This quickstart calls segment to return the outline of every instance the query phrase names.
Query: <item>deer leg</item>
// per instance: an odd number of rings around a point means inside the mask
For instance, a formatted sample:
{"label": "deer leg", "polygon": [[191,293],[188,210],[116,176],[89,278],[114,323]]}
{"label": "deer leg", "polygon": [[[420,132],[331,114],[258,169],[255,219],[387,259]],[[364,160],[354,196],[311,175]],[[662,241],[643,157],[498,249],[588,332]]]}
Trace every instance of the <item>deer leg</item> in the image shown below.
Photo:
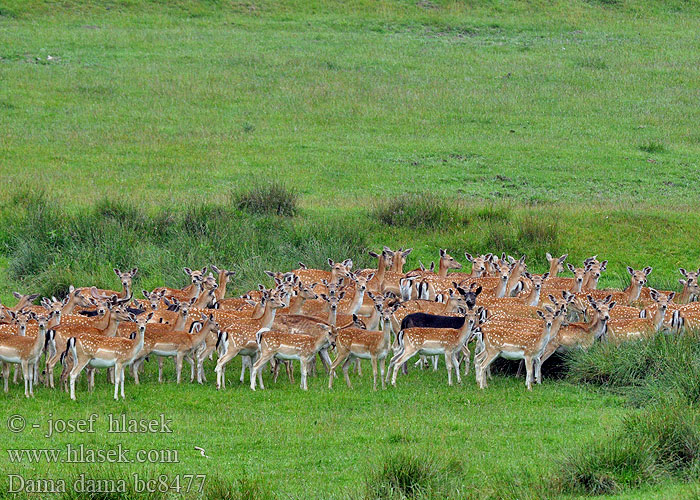
{"label": "deer leg", "polygon": [[[29,379],[30,375],[29,372],[29,367],[27,361],[22,360],[21,365],[24,380],[25,392],[25,397],[28,398],[30,397],[30,384]],[[17,371],[15,368],[15,374]]]}
{"label": "deer leg", "polygon": [[302,390],[308,390],[307,380],[308,366],[310,364],[308,360],[302,358],[300,359],[301,379],[301,386]]}
{"label": "deer leg", "polygon": [[524,366],[524,360],[520,360],[519,363],[518,368],[516,373],[516,377],[518,378],[520,377],[522,373],[522,369]]}
{"label": "deer leg", "polygon": [[353,389],[349,376],[349,369],[352,362],[352,358],[348,356],[345,360],[342,366],[342,369],[347,386],[351,389]]}
{"label": "deer leg", "polygon": [[356,358],[355,360],[356,370],[358,377],[361,377],[362,375],[361,364],[361,360],[360,358]]}
{"label": "deer leg", "polygon": [[479,370],[478,368],[479,376],[479,385],[481,389],[487,388],[486,377],[486,373],[491,363],[495,360],[498,355],[497,351],[493,353],[488,353],[487,351],[483,351],[483,357],[480,353]]}
{"label": "deer leg", "polygon": [[454,366],[456,376],[457,378],[457,383],[460,384],[462,383],[461,374],[460,374],[458,357],[457,352],[453,352],[450,357],[451,357],[453,368]]}
{"label": "deer leg", "polygon": [[396,386],[396,380],[398,372],[398,368],[403,365],[412,357],[418,352],[406,344],[404,347],[404,351],[396,362],[394,366],[394,370],[392,376],[392,380],[391,382],[392,386]]}
{"label": "deer leg", "polygon": [[15,363],[14,368],[13,383],[14,385],[18,384],[19,374],[21,367],[20,365],[16,364]]}
{"label": "deer leg", "polygon": [[525,357],[526,373],[526,385],[528,390],[532,390],[533,368],[533,359],[530,355]]}
{"label": "deer leg", "polygon": [[462,353],[464,357],[465,366],[464,371],[464,375],[467,376],[469,375],[470,367],[470,362],[471,354],[469,349],[466,343],[462,346]]}
{"label": "deer leg", "polygon": [[[271,352],[261,352],[260,356],[256,360],[252,367],[250,374],[250,386],[251,390],[256,391],[256,386],[257,374],[262,371],[262,369],[267,362],[275,355]],[[264,386],[261,384],[260,388],[264,390]]]}
{"label": "deer leg", "polygon": [[294,376],[293,363],[290,361],[285,363],[286,368],[289,381],[292,384],[294,384]]}
{"label": "deer leg", "polygon": [[158,382],[161,383],[163,382],[163,357],[159,356],[158,357]]}
{"label": "deer leg", "polygon": [[241,359],[241,369],[240,382],[243,383],[245,379],[245,375],[246,367],[249,367],[250,363],[250,358],[247,356],[242,356]]}
{"label": "deer leg", "polygon": [[336,358],[332,363],[330,367],[329,376],[329,381],[328,388],[332,390],[333,384],[333,380],[335,376],[335,372],[337,367],[346,360],[349,354],[349,351],[344,351],[338,348],[338,350]]}
{"label": "deer leg", "polygon": [[4,382],[4,392],[8,394],[9,388],[10,366],[8,363],[3,363],[2,369]]}
{"label": "deer leg", "polygon": [[385,381],[384,376],[385,378],[385,362],[386,358],[385,357],[381,359],[380,364],[380,378],[383,391],[384,390],[386,389]]}
{"label": "deer leg", "polygon": [[372,355],[371,360],[372,367],[373,373],[373,388],[375,392],[377,389],[377,371],[378,373],[377,366],[377,357]]}
{"label": "deer leg", "polygon": [[75,382],[77,378],[88,363],[90,361],[87,359],[80,362],[74,361],[74,365],[70,372],[70,397],[72,400],[76,400],[75,393]]}
{"label": "deer leg", "polygon": [[330,367],[332,363],[327,348],[326,348],[319,350],[319,356],[325,369],[328,375],[329,372],[330,374]]}

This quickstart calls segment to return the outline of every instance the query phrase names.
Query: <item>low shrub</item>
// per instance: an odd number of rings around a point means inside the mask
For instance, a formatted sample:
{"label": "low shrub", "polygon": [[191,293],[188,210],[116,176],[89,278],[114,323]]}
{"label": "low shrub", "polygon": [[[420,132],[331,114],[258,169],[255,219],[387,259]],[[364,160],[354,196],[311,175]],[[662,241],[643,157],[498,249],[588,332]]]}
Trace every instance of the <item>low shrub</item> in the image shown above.
{"label": "low shrub", "polygon": [[299,197],[298,192],[279,181],[270,181],[270,182],[258,184],[244,190],[238,191],[232,194],[232,202],[238,208],[254,214],[272,214],[282,216],[293,216],[297,214]]}

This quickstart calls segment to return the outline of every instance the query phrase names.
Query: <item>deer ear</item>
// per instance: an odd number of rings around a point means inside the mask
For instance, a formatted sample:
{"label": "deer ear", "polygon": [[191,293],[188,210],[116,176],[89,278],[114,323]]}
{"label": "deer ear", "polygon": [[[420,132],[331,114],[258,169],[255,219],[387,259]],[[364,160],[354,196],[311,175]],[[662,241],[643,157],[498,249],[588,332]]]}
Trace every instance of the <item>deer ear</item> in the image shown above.
{"label": "deer ear", "polygon": [[209,266],[211,267],[212,271],[216,273],[220,273],[220,269],[216,266],[214,265]]}
{"label": "deer ear", "polygon": [[550,273],[549,272],[542,274],[542,279],[543,281],[547,279],[549,277]]}
{"label": "deer ear", "polygon": [[326,294],[322,293],[321,292],[320,296],[324,301],[328,301],[328,298]]}
{"label": "deer ear", "polygon": [[17,292],[15,292],[17,291],[13,292],[13,296],[18,299],[21,299],[22,295]]}
{"label": "deer ear", "polygon": [[144,297],[148,299],[149,297],[149,293],[144,289],[142,289],[142,293],[144,296]]}
{"label": "deer ear", "polygon": [[633,276],[634,274],[634,269],[632,267],[628,266],[627,265],[627,270],[629,274]]}
{"label": "deer ear", "polygon": [[275,273],[274,273],[270,271],[265,270],[264,273],[269,276],[274,278],[275,277]]}
{"label": "deer ear", "polygon": [[345,295],[345,291],[341,291],[338,295],[338,299],[341,300]]}
{"label": "deer ear", "polygon": [[133,277],[137,274],[138,270],[138,268],[136,267],[134,268],[130,271],[131,277]]}
{"label": "deer ear", "polygon": [[413,248],[409,248],[402,252],[402,256],[405,258],[412,252]]}
{"label": "deer ear", "polygon": [[567,263],[567,267],[572,273],[575,272],[575,268],[574,267],[571,263]]}
{"label": "deer ear", "polygon": [[683,268],[679,268],[679,272],[685,277],[687,278],[687,271]]}
{"label": "deer ear", "polygon": [[118,276],[120,275],[120,270],[116,268],[113,268],[113,272]]}
{"label": "deer ear", "polygon": [[608,261],[606,260],[605,260],[601,262],[600,271],[605,271],[607,266]]}
{"label": "deer ear", "polygon": [[147,322],[151,320],[154,315],[154,314],[152,311],[147,317]]}
{"label": "deer ear", "polygon": [[439,252],[440,256],[443,257],[446,255],[446,250],[440,249]]}
{"label": "deer ear", "polygon": [[657,290],[653,289],[650,289],[650,295],[653,300],[657,300],[658,298],[658,294]]}
{"label": "deer ear", "polygon": [[686,280],[680,279],[678,280],[679,282],[682,286],[686,286]]}
{"label": "deer ear", "polygon": [[468,252],[465,252],[465,257],[469,262],[473,262],[474,259],[473,258]]}
{"label": "deer ear", "polygon": [[375,273],[371,273],[371,274],[367,276],[367,280],[368,282],[372,280],[372,279],[375,275]]}
{"label": "deer ear", "polygon": [[540,310],[538,310],[536,311],[539,317],[543,319],[545,318],[544,313]]}
{"label": "deer ear", "polygon": [[379,254],[376,253],[372,251],[368,251],[368,253],[371,257],[375,258],[379,258]]}
{"label": "deer ear", "polygon": [[647,276],[652,272],[653,268],[650,266],[648,266],[644,268],[644,272]]}
{"label": "deer ear", "polygon": [[671,292],[670,294],[669,292],[668,299],[670,301],[672,301],[676,294],[676,292]]}
{"label": "deer ear", "polygon": [[548,252],[547,251],[546,256],[547,260],[549,261],[553,260],[553,259],[552,255]]}
{"label": "deer ear", "polygon": [[305,269],[303,270],[307,269],[307,267],[303,262],[300,261],[298,262],[300,269]]}
{"label": "deer ear", "polygon": [[330,258],[328,258],[328,262],[327,260],[329,266],[332,267],[334,266],[334,261]]}
{"label": "deer ear", "polygon": [[343,265],[349,269],[351,269],[353,265],[353,261],[350,259],[345,259],[347,260],[343,261]]}
{"label": "deer ear", "polygon": [[610,310],[614,308],[616,304],[616,301],[611,302],[608,306],[609,311]]}
{"label": "deer ear", "polygon": [[187,275],[191,276],[192,274],[192,270],[190,268],[186,267],[182,269],[184,270],[184,271]]}

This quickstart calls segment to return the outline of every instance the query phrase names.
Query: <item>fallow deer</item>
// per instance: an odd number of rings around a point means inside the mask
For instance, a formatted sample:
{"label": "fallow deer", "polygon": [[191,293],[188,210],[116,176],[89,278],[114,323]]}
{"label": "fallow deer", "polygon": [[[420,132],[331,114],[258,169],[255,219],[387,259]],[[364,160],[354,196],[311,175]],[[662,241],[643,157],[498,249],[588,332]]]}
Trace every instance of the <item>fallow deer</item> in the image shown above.
{"label": "fallow deer", "polygon": [[137,323],[137,331],[134,339],[110,337],[100,335],[84,334],[78,337],[72,337],[68,340],[64,357],[70,351],[73,358],[73,366],[70,372],[70,398],[75,401],[75,381],[85,367],[89,365],[95,368],[114,368],[114,399],[119,400],[119,387],[121,387],[121,398],[125,399],[124,388],[124,368],[132,364],[143,348],[146,323],[151,320],[152,312],[137,319],[132,317]]}
{"label": "fallow deer", "polygon": [[329,388],[331,390],[336,368],[342,364],[343,373],[348,387],[352,388],[348,373],[348,369],[353,359],[370,359],[373,371],[373,385],[375,392],[377,388],[377,363],[381,362],[380,366],[381,370],[380,374],[382,389],[385,389],[384,369],[385,359],[391,347],[391,316],[395,309],[388,309],[382,310],[382,306],[375,304],[375,309],[380,313],[383,326],[383,331],[370,330],[354,327],[347,328],[337,331],[335,343],[336,343],[337,356],[330,368],[329,381]]}
{"label": "fallow deer", "polygon": [[620,343],[626,340],[648,337],[661,330],[664,322],[664,317],[669,304],[671,303],[675,295],[675,292],[671,292],[667,295],[660,293],[653,288],[650,293],[652,299],[656,302],[657,306],[653,316],[645,318],[639,318],[627,320],[622,320],[610,321],[607,327],[606,338],[613,343]]}
{"label": "fallow deer", "polygon": [[35,366],[38,362],[47,344],[52,341],[52,334],[47,332],[47,324],[54,313],[51,313],[47,316],[37,316],[33,313],[29,313],[31,318],[37,321],[38,325],[38,333],[35,338],[17,335],[7,334],[0,334],[0,359],[3,363],[4,391],[8,393],[9,371],[9,364],[17,364],[21,365],[25,387],[25,397],[32,397],[33,394]]}
{"label": "fallow deer", "polygon": [[476,328],[487,319],[487,312],[484,308],[480,307],[476,309],[468,309],[466,313],[463,326],[459,329],[427,328],[411,328],[400,331],[397,336],[399,346],[399,350],[390,361],[387,376],[389,376],[393,366],[392,385],[395,386],[398,370],[403,364],[416,354],[431,355],[444,354],[448,372],[448,385],[452,385],[452,367],[456,367],[457,382],[461,384],[461,376],[459,370],[459,363],[457,357],[465,342]]}

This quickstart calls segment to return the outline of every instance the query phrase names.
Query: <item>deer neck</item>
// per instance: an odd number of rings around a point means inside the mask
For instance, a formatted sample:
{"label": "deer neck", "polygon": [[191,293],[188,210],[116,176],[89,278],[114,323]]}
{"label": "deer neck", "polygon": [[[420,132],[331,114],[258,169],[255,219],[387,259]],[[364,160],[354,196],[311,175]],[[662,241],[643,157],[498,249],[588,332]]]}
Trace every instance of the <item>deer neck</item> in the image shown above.
{"label": "deer neck", "polygon": [[365,292],[364,290],[361,291],[356,289],[355,293],[349,307],[349,314],[356,314],[359,310],[363,304]]}
{"label": "deer neck", "polygon": [[106,310],[102,317],[94,323],[94,327],[99,330],[103,331],[107,329],[110,323],[110,321],[111,311],[107,310]]}
{"label": "deer neck", "polygon": [[[388,346],[391,342],[391,333],[392,327],[391,322],[391,318],[388,318],[383,321],[383,344],[384,346]],[[373,331],[376,328],[372,328]]]}
{"label": "deer neck", "polygon": [[289,314],[295,315],[302,314],[302,309],[303,305],[307,300],[300,295],[301,294],[297,294],[290,299],[289,310]]}
{"label": "deer neck", "polygon": [[271,328],[272,324],[273,324],[277,309],[270,306],[270,301],[266,305],[265,310],[261,319],[260,320],[261,324],[261,328]]}
{"label": "deer neck", "polygon": [[[366,322],[367,330],[377,330],[379,325],[380,319],[380,314],[376,307],[373,307],[372,313]],[[390,319],[389,322],[390,324]]]}
{"label": "deer neck", "polygon": [[468,338],[471,334],[473,329],[473,325],[469,327],[469,322],[467,317],[465,315],[464,319],[464,323],[459,330],[459,345],[463,345]]}
{"label": "deer neck", "polygon": [[337,308],[333,309],[334,308],[329,308],[328,322],[332,327],[336,327],[337,315]]}
{"label": "deer neck", "polygon": [[508,281],[506,279],[505,281],[499,278],[499,282],[497,288],[496,286],[495,295],[498,299],[499,298],[505,297],[506,293],[507,285]]}
{"label": "deer neck", "polygon": [[552,331],[554,326],[554,322],[548,329],[545,322],[543,326],[542,336],[541,334],[539,341],[536,346],[535,352],[541,352],[546,346],[549,342],[552,337]]}
{"label": "deer neck", "polygon": [[657,305],[656,310],[652,318],[652,322],[654,330],[658,332],[661,328],[664,318],[666,310],[661,307]]}
{"label": "deer neck", "polygon": [[676,302],[679,304],[686,304],[690,303],[691,299],[693,298],[693,294],[691,293],[690,288],[687,283],[687,280],[685,285],[684,285],[682,290],[678,297]]}
{"label": "deer neck", "polygon": [[438,275],[440,277],[446,277],[448,272],[448,268],[445,262],[446,262],[445,259],[441,258],[439,262]]}
{"label": "deer neck", "polygon": [[199,299],[202,294],[202,287],[201,283],[197,282],[199,283],[194,284],[189,294],[186,298],[185,300],[188,301],[192,300],[193,298],[198,299]]}
{"label": "deer neck", "polygon": [[582,290],[583,280],[579,281],[575,278],[575,281],[573,286],[571,290],[569,291],[572,293],[580,293]]}
{"label": "deer neck", "polygon": [[639,299],[641,292],[641,287],[633,280],[631,280],[630,285],[624,290],[625,298],[626,296],[627,305]]}
{"label": "deer neck", "polygon": [[386,259],[382,253],[378,259],[378,265],[376,273],[374,278],[379,285],[381,286],[383,283],[387,269]]}
{"label": "deer neck", "polygon": [[556,277],[558,274],[559,264],[558,259],[554,258],[550,263],[549,274],[550,277]]}
{"label": "deer neck", "polygon": [[219,287],[215,290],[214,294],[217,301],[221,301],[225,297],[227,285],[229,279],[225,271],[221,270],[218,279]]}
{"label": "deer neck", "polygon": [[519,265],[516,265],[512,270],[508,278],[506,288],[506,296],[510,296],[512,291],[518,283],[522,275],[523,268]]}
{"label": "deer neck", "polygon": [[134,342],[131,352],[130,359],[134,358],[140,353],[143,348],[145,340],[145,328],[142,330],[140,327],[137,331],[137,336]]}
{"label": "deer neck", "polygon": [[49,329],[54,328],[60,324],[61,317],[63,316],[63,310],[61,310],[55,315],[51,318],[47,324],[47,329]]}
{"label": "deer neck", "polygon": [[106,328],[104,328],[102,332],[105,336],[114,337],[116,334],[120,320],[112,317],[114,315],[110,314],[108,316],[108,322]]}
{"label": "deer neck", "polygon": [[526,305],[535,307],[539,304],[541,292],[541,287],[532,286],[532,288],[525,300]]}
{"label": "deer neck", "polygon": [[123,283],[122,286],[122,290],[120,294],[119,293],[119,298],[124,298],[129,297],[131,292],[130,287],[130,285],[127,285]]}
{"label": "deer neck", "polygon": [[258,319],[258,320],[262,318],[265,311],[265,307],[261,305],[261,301],[258,301],[253,309],[251,313],[251,319]]}
{"label": "deer neck", "polygon": [[31,351],[32,357],[36,357],[40,353],[44,346],[46,334],[46,327],[42,328],[40,327]]}
{"label": "deer neck", "polygon": [[175,331],[184,331],[186,324],[187,320],[187,316],[183,316],[182,314],[178,314],[178,317],[173,327],[174,332]]}

